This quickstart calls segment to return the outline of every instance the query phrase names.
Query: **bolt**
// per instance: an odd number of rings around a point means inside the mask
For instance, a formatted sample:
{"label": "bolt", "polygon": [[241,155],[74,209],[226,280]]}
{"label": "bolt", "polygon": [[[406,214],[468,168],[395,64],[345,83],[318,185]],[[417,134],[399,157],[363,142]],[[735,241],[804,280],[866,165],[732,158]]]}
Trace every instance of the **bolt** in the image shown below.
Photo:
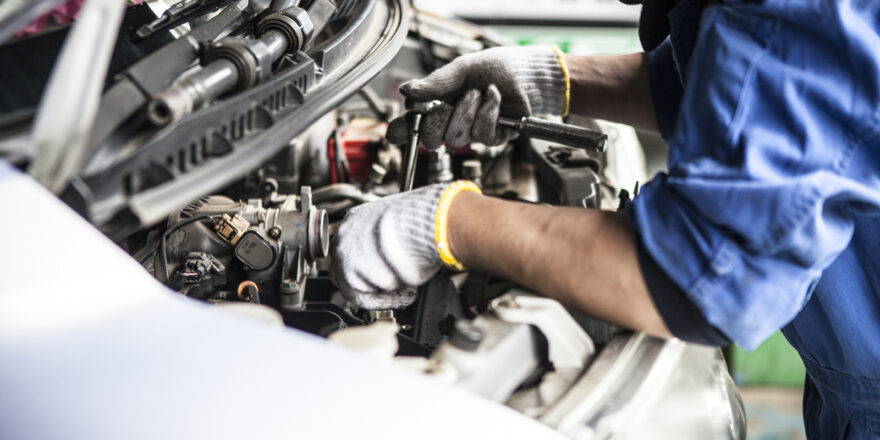
{"label": "bolt", "polygon": [[276,240],[280,238],[282,234],[282,230],[277,226],[276,226],[269,229],[268,232],[269,237]]}
{"label": "bolt", "polygon": [[379,164],[373,164],[369,173],[369,180],[376,185],[380,185],[384,180],[387,174],[387,170]]}
{"label": "bolt", "polygon": [[462,169],[462,177],[468,180],[477,181],[482,177],[482,165],[480,161],[476,159],[471,159],[463,162]]}

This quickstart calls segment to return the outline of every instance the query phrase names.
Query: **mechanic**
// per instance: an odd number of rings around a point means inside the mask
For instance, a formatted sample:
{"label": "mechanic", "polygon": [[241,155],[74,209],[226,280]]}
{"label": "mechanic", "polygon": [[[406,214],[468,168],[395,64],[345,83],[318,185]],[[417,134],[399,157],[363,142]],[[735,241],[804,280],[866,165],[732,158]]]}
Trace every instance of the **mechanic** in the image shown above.
{"label": "mechanic", "polygon": [[[564,56],[554,48],[496,48],[459,58],[426,78],[404,84],[400,91],[413,101],[444,100],[422,122],[422,141],[429,148],[478,142],[500,144],[516,135],[494,124],[499,116],[580,114],[659,131],[670,148],[669,171],[647,184],[625,213],[521,204],[483,196],[469,181],[430,186],[353,209],[335,237],[333,278],[347,297],[366,309],[404,307],[415,299],[414,289],[444,267],[473,269],[506,278],[603,319],[652,335],[720,346],[733,342],[753,350],[780,327],[806,364],[804,420],[811,438],[878,438],[880,429],[880,187],[880,1],[645,1],[639,31],[645,53],[616,56]],[[406,121],[396,120],[389,127],[389,140],[402,143],[407,137]]]}

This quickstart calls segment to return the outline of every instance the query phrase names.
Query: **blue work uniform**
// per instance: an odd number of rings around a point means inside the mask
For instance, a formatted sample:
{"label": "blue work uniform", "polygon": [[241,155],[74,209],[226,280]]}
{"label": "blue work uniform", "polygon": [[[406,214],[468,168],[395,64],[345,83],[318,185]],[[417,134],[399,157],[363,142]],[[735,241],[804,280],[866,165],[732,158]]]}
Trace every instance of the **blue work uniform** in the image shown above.
{"label": "blue work uniform", "polygon": [[629,209],[630,220],[640,239],[640,257],[645,278],[660,313],[674,334],[702,342],[729,340],[751,350],[780,328],[802,357],[807,371],[804,401],[805,425],[810,438],[880,438],[880,157],[880,2],[874,0],[726,1],[709,3],[683,0],[669,10],[669,37],[648,55],[651,86],[659,127],[670,149],[669,170],[646,185]]}

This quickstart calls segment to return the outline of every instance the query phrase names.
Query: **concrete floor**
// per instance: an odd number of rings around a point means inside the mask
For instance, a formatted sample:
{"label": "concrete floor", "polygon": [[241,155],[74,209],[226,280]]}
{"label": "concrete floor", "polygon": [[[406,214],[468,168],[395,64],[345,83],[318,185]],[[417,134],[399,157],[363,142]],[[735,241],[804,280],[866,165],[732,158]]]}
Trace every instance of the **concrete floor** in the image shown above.
{"label": "concrete floor", "polygon": [[743,387],[741,391],[745,405],[748,424],[748,440],[797,440],[806,438],[804,430],[802,412],[802,389],[792,388]]}

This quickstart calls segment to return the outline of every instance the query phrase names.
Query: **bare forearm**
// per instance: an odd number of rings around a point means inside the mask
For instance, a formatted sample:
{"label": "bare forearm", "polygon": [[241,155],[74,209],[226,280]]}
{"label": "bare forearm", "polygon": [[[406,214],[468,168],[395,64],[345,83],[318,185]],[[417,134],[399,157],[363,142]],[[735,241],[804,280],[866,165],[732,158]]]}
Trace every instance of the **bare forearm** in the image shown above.
{"label": "bare forearm", "polygon": [[639,269],[634,236],[623,216],[616,213],[570,208],[555,208],[503,201],[466,192],[456,197],[449,214],[449,233],[453,252],[466,266],[508,279],[593,315],[629,328],[665,337],[670,335],[651,300]]}
{"label": "bare forearm", "polygon": [[571,77],[571,112],[585,116],[625,123],[640,128],[653,131],[658,131],[650,89],[647,58],[642,52],[636,54],[605,56],[589,56],[567,55],[566,61]]}

